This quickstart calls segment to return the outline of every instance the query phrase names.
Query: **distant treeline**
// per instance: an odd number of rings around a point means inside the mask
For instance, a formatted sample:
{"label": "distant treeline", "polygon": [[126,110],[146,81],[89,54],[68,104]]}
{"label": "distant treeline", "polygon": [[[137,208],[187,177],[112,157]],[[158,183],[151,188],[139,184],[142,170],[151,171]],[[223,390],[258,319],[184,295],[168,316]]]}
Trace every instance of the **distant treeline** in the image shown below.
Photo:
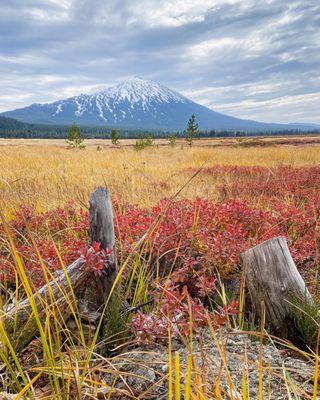
{"label": "distant treeline", "polygon": [[[32,124],[24,123],[11,118],[0,116],[0,138],[33,138],[56,139],[66,139],[71,126]],[[319,130],[302,131],[298,129],[275,131],[252,131],[248,132],[239,130],[213,130],[200,131],[199,137],[246,137],[262,135],[293,135],[320,134]],[[123,129],[118,128],[118,131],[121,138],[137,138],[145,135],[150,132],[154,138],[184,137],[184,132],[171,132],[159,130]],[[110,134],[112,127],[88,127],[80,126],[83,137],[87,138],[106,139],[110,138]]]}

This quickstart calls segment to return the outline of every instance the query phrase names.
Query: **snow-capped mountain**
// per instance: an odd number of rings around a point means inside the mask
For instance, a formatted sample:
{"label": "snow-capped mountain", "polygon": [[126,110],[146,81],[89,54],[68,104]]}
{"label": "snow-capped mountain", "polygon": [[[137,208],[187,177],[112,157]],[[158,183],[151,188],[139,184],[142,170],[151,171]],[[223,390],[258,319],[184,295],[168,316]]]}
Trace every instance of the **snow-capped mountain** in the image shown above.
{"label": "snow-capped mountain", "polygon": [[270,124],[260,123],[253,121],[239,119],[217,113],[210,109],[194,102],[182,95],[164,86],[152,81],[135,77],[98,93],[90,95],[84,94],[51,103],[41,104],[34,104],[28,107],[6,112],[1,114],[25,122],[51,124],[67,124],[76,123],[80,125],[95,126],[114,126],[126,128],[172,130],[181,130],[185,128],[188,119],[195,113],[200,129],[233,129],[256,130],[291,129],[291,125]]}

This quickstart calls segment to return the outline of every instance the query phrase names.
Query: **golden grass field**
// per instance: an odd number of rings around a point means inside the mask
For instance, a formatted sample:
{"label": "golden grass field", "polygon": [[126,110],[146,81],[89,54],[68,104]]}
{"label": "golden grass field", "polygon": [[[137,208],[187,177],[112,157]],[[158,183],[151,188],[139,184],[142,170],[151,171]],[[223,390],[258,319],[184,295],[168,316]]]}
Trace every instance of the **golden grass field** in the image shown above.
{"label": "golden grass field", "polygon": [[[86,140],[86,149],[69,149],[63,140],[1,140],[0,142],[0,203],[3,210],[10,214],[10,210],[19,203],[30,205],[40,212],[64,204],[66,200],[74,199],[82,204],[86,204],[90,192],[97,186],[106,184],[113,194],[123,201],[143,206],[150,206],[162,198],[173,195],[193,174],[190,169],[220,165],[252,166],[256,165],[272,167],[282,164],[294,166],[320,165],[320,145],[281,145],[244,147],[234,144],[227,139],[227,146],[198,146],[198,142],[192,148],[180,142],[173,148],[166,146],[155,146],[138,152],[128,145],[133,141],[122,141],[118,148],[112,147],[107,141],[97,140]],[[181,192],[180,197],[191,198],[198,196],[216,199],[215,179],[200,174]],[[220,139],[206,142],[207,144],[222,143]],[[96,150],[99,144],[101,150]]]}
{"label": "golden grass field", "polygon": [[[78,256],[80,248],[88,245],[87,226],[78,225],[86,216],[78,212],[68,214],[67,200],[74,200],[81,206],[87,206],[90,192],[97,186],[106,185],[120,202],[150,207],[165,197],[174,196],[182,188],[179,198],[193,199],[197,197],[222,200],[221,186],[228,188],[239,182],[243,192],[252,185],[238,215],[249,211],[247,225],[258,234],[267,218],[251,213],[245,202],[255,204],[258,211],[264,211],[263,195],[271,207],[281,205],[278,211],[283,217],[282,222],[293,219],[286,232],[292,236],[299,251],[306,249],[305,259],[312,255],[318,239],[318,218],[312,199],[318,199],[319,168],[290,168],[286,176],[282,173],[286,168],[273,168],[284,165],[295,167],[314,167],[320,165],[320,145],[317,137],[306,143],[306,138],[260,138],[256,146],[247,146],[236,140],[199,140],[191,148],[181,140],[172,148],[163,140],[156,141],[154,146],[138,151],[133,148],[134,141],[122,141],[118,147],[102,140],[86,140],[86,149],[70,149],[63,140],[0,140],[0,218],[0,235],[0,271],[5,277],[9,270],[13,272],[8,291],[3,278],[1,282],[0,355],[1,366],[0,399],[68,400],[111,399],[151,399],[158,386],[167,390],[161,398],[171,400],[280,399],[319,400],[319,352],[320,330],[318,319],[304,326],[311,336],[313,347],[301,349],[292,343],[271,337],[264,330],[264,326],[248,325],[244,318],[244,287],[239,297],[239,313],[227,315],[225,322],[227,330],[214,326],[210,314],[201,312],[206,321],[207,342],[203,342],[193,315],[189,294],[184,303],[189,327],[187,332],[179,333],[178,342],[172,342],[172,329],[170,324],[161,349],[162,359],[155,362],[164,367],[151,383],[138,391],[132,377],[144,380],[147,369],[136,370],[136,364],[148,367],[148,355],[152,355],[156,345],[130,348],[136,336],[130,331],[133,317],[130,313],[121,315],[118,300],[128,300],[132,307],[144,303],[156,287],[155,269],[165,255],[172,255],[172,266],[183,262],[190,240],[179,234],[188,226],[194,236],[206,231],[208,242],[195,241],[204,261],[208,252],[213,232],[223,245],[223,253],[239,243],[227,239],[222,228],[214,229],[224,214],[218,214],[210,229],[211,220],[206,213],[201,214],[205,221],[198,230],[198,209],[184,205],[178,232],[164,231],[163,239],[178,237],[169,250],[156,247],[157,235],[151,245],[152,232],[160,224],[156,210],[152,215],[157,216],[146,234],[143,209],[133,213],[132,224],[123,224],[121,233],[134,232],[134,243],[128,254],[118,259],[121,263],[116,281],[120,283],[112,289],[104,305],[108,319],[107,330],[104,326],[103,312],[93,331],[89,330],[74,305],[77,294],[71,284],[66,290],[59,287],[60,301],[50,294],[38,307],[34,302],[36,290],[34,283],[37,274],[56,282],[54,263],[70,265],[61,258],[70,256],[70,263]],[[30,320],[36,327],[37,337],[21,352],[19,324],[4,323],[2,318],[7,313],[6,302],[16,301],[21,298],[28,299],[32,309]],[[301,365],[275,367],[264,357],[263,342],[278,351],[308,362],[302,383],[291,378]],[[247,357],[247,345],[241,340],[243,355],[227,349],[228,334],[239,333],[246,334],[248,329],[256,344],[251,357]],[[220,305],[228,309],[230,303],[220,278],[214,291]],[[57,306],[62,298],[76,325],[70,328]],[[237,220],[231,216],[223,226],[233,240]],[[233,175],[228,168],[225,173],[211,173],[210,167],[233,166],[238,168]],[[160,316],[161,305],[156,302],[154,306],[146,306],[145,312]],[[318,265],[315,260],[310,271],[310,280],[318,281]],[[221,360],[215,369],[216,358],[211,358],[208,350],[215,346]],[[159,295],[165,297],[172,277],[169,273]],[[242,368],[240,379],[230,366],[235,359]],[[26,205],[27,213],[16,213],[19,204]],[[241,166],[261,166],[267,169],[247,168],[244,174]],[[298,246],[299,233],[308,242]],[[278,381],[286,394],[279,398]],[[182,225],[188,211],[191,224]],[[119,359],[128,364],[128,371],[122,369]],[[139,226],[137,215],[140,215],[141,234],[135,233]],[[42,219],[41,211],[54,210]],[[296,206],[296,214],[290,215],[290,206]],[[249,395],[252,386],[256,387],[256,396]],[[171,346],[180,342],[180,353]],[[100,330],[102,325],[105,336],[101,339]],[[310,225],[307,230],[303,223],[307,221]],[[260,195],[258,189],[266,183]],[[202,168],[210,169],[196,174]],[[112,352],[100,351],[106,347]],[[28,209],[33,217],[28,219]],[[270,229],[278,226],[272,222]],[[223,199],[228,200],[228,191]]]}

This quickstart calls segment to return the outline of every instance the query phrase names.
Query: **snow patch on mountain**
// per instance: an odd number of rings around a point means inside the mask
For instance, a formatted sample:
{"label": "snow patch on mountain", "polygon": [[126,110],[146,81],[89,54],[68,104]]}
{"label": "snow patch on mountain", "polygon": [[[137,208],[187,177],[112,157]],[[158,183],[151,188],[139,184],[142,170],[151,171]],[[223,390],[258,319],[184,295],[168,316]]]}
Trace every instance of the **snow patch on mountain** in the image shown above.
{"label": "snow patch on mountain", "polygon": [[129,79],[98,94],[104,97],[105,104],[112,100],[113,106],[127,101],[133,109],[136,104],[139,104],[143,109],[147,110],[152,102],[159,103],[181,102],[186,104],[189,100],[180,94],[168,88],[149,80],[147,80],[137,77],[133,77],[135,78]]}

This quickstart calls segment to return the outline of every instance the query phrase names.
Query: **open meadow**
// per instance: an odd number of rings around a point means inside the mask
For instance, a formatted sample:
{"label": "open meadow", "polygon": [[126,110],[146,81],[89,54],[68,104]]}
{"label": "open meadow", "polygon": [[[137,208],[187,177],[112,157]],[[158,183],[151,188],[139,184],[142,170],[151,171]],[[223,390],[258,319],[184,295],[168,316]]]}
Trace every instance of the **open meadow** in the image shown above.
{"label": "open meadow", "polygon": [[[88,201],[90,194],[99,186],[107,186],[112,198],[119,269],[117,299],[109,302],[108,314],[112,316],[104,329],[104,337],[89,323],[89,334],[85,333],[80,318],[75,311],[73,328],[62,321],[56,307],[48,301],[45,317],[41,319],[37,307],[33,309],[39,335],[22,352],[19,344],[25,340],[4,323],[0,323],[2,391],[17,394],[14,398],[57,399],[157,398],[180,399],[318,399],[319,377],[319,321],[316,314],[308,326],[299,319],[301,338],[276,345],[277,340],[265,334],[264,326],[257,326],[246,312],[245,288],[240,287],[240,298],[228,292],[229,283],[242,285],[239,255],[255,245],[274,237],[285,236],[294,261],[316,303],[320,298],[319,271],[320,263],[320,145],[317,138],[274,138],[255,142],[236,140],[203,140],[191,146],[179,141],[172,147],[162,141],[140,151],[134,150],[132,141],[121,141],[117,147],[106,141],[86,141],[85,149],[71,149],[61,140],[0,140],[0,266],[2,305],[15,303],[23,297],[31,298],[34,292],[80,256],[86,258],[95,278],[101,276],[101,249],[93,248],[96,264],[91,262],[92,253],[88,253]],[[247,350],[240,354],[230,348],[221,336],[232,328],[236,329],[238,339]],[[119,314],[119,299],[133,311]],[[210,366],[218,360],[217,372]],[[148,356],[141,360],[139,354],[148,352]],[[289,363],[277,358],[284,354]],[[201,337],[195,345],[193,335]],[[99,327],[106,322],[100,318]],[[98,350],[102,343],[106,350]],[[72,308],[73,300],[66,302]]]}
{"label": "open meadow", "polygon": [[[255,166],[263,167],[266,175],[273,175],[273,168],[288,166],[294,172],[301,167],[317,167],[320,163],[320,148],[319,137],[308,137],[282,138],[259,138],[259,146],[249,144],[256,139],[249,139],[243,143],[233,139],[201,139],[191,148],[181,139],[173,149],[163,140],[156,141],[154,146],[141,151],[135,151],[132,146],[135,140],[122,140],[120,146],[112,146],[108,140],[87,140],[85,150],[69,149],[64,140],[50,140],[0,139],[0,177],[2,209],[8,212],[18,203],[30,205],[37,211],[43,211],[62,206],[67,200],[73,200],[79,204],[86,203],[90,193],[96,186],[105,184],[109,187],[113,197],[117,197],[121,202],[150,207],[163,198],[172,196],[192,175],[195,170],[202,168],[203,172],[183,189],[179,197],[193,200],[196,196],[221,201],[221,186],[227,187],[237,180],[237,170],[227,172],[229,167],[240,167],[239,173],[247,167],[248,180],[254,182],[255,174]],[[222,165],[222,170],[209,175],[208,170]],[[275,145],[280,141],[286,141],[286,145]],[[310,145],[303,145],[305,141],[315,142]],[[256,196],[250,200],[255,204]],[[289,177],[283,176],[283,182]],[[250,170],[253,174],[250,180]]]}
{"label": "open meadow", "polygon": [[0,400],[320,400],[320,14],[320,0],[268,1],[248,0],[132,0],[128,1],[110,0],[2,0],[0,10]]}

